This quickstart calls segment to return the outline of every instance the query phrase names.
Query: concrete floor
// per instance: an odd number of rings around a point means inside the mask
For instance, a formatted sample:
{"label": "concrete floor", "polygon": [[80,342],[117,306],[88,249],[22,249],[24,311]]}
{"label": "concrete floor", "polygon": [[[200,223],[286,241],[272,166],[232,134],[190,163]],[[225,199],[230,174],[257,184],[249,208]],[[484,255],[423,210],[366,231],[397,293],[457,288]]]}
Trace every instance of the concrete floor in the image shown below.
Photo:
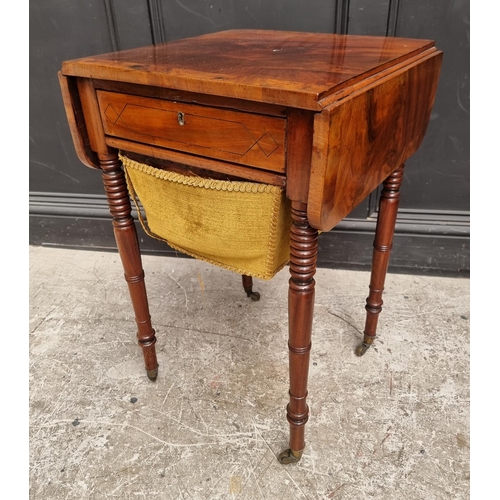
{"label": "concrete floor", "polygon": [[310,420],[306,427],[306,448],[300,464],[281,466],[275,456],[287,446],[288,432],[285,410],[288,399],[287,308],[287,268],[270,281],[253,280],[262,300],[253,303],[242,291],[239,276],[196,260],[149,256],[143,258],[153,323],[157,331],[160,371],[156,383],[146,379],[140,349],[136,344],[134,319],[118,255],[111,253],[30,247],[30,499],[283,499],[426,499],[469,499],[469,279],[388,275],[377,344],[361,359],[353,355],[364,325],[364,305],[369,283],[368,273],[320,269],[317,273],[315,317],[309,379]]}

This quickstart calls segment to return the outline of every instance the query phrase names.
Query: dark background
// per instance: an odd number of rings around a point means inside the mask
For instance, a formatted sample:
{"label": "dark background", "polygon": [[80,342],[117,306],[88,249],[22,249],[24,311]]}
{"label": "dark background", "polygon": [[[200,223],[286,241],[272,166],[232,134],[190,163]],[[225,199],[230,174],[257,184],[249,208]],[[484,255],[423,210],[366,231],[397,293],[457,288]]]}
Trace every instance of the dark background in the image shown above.
{"label": "dark background", "polygon": [[[89,1],[46,0],[30,3],[30,244],[95,249],[116,249],[99,173],[83,166],[76,157],[66,120],[57,78],[63,60],[130,48],[234,28],[255,28],[435,39],[437,48],[444,51],[443,65],[435,104],[425,139],[419,151],[407,162],[390,271],[466,276],[470,269],[469,176],[469,27],[469,2],[465,0],[170,0],[111,0]],[[319,266],[366,270],[370,264],[378,194],[378,189],[332,231],[320,236]],[[138,226],[143,251],[175,255],[165,244],[148,238]]]}

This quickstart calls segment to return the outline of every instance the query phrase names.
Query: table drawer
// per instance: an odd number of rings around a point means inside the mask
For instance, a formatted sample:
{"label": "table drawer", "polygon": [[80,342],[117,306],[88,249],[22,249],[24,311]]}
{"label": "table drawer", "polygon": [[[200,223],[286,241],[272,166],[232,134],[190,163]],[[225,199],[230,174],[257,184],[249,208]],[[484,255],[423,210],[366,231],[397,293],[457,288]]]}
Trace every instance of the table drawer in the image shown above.
{"label": "table drawer", "polygon": [[285,169],[285,118],[268,116],[153,98],[103,91],[97,93],[104,130],[107,135],[240,164],[283,173]]}

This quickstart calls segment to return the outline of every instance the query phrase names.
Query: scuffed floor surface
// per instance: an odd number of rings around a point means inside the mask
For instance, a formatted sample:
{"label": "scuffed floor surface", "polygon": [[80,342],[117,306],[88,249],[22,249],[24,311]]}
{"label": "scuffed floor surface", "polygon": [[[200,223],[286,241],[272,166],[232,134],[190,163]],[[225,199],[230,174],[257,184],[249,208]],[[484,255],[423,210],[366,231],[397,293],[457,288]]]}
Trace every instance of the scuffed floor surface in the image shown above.
{"label": "scuffed floor surface", "polygon": [[377,343],[362,359],[353,354],[364,326],[364,307],[369,281],[368,273],[319,269],[317,273],[315,317],[309,377],[310,420],[306,428],[307,446],[300,464],[281,466],[275,457],[287,447],[288,431],[285,410],[288,399],[287,297],[288,268],[268,282],[255,280],[254,289],[262,293],[259,303],[246,298],[238,275],[195,260],[148,256],[143,258],[153,324],[157,333],[160,370],[156,383],[147,380],[135,334],[134,318],[118,254],[31,247],[30,256],[30,500],[135,499],[261,499],[424,500],[469,499],[469,280],[388,274]]}

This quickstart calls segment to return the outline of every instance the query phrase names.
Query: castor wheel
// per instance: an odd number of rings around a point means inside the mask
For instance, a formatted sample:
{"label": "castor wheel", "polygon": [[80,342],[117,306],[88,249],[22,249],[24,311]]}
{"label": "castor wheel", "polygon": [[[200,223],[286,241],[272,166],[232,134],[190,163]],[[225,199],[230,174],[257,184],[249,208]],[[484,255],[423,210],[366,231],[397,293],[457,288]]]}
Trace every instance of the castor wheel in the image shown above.
{"label": "castor wheel", "polygon": [[303,450],[298,451],[290,450],[292,449],[288,449],[279,454],[278,459],[281,464],[285,465],[299,462],[302,456]]}
{"label": "castor wheel", "polygon": [[158,367],[154,368],[156,369],[150,370],[146,370],[147,374],[149,380],[154,381],[157,379],[158,373]]}
{"label": "castor wheel", "polygon": [[368,344],[364,342],[357,347],[355,352],[358,357],[360,357],[364,355],[370,347],[371,344]]}
{"label": "castor wheel", "polygon": [[245,293],[246,291],[247,297],[249,297],[254,301],[258,301],[260,298],[260,294],[257,292],[252,291],[253,283],[252,276],[242,275],[242,282]]}
{"label": "castor wheel", "polygon": [[259,301],[260,297],[260,294],[257,292],[249,291],[251,292],[247,292],[247,297],[249,297],[254,301]]}

